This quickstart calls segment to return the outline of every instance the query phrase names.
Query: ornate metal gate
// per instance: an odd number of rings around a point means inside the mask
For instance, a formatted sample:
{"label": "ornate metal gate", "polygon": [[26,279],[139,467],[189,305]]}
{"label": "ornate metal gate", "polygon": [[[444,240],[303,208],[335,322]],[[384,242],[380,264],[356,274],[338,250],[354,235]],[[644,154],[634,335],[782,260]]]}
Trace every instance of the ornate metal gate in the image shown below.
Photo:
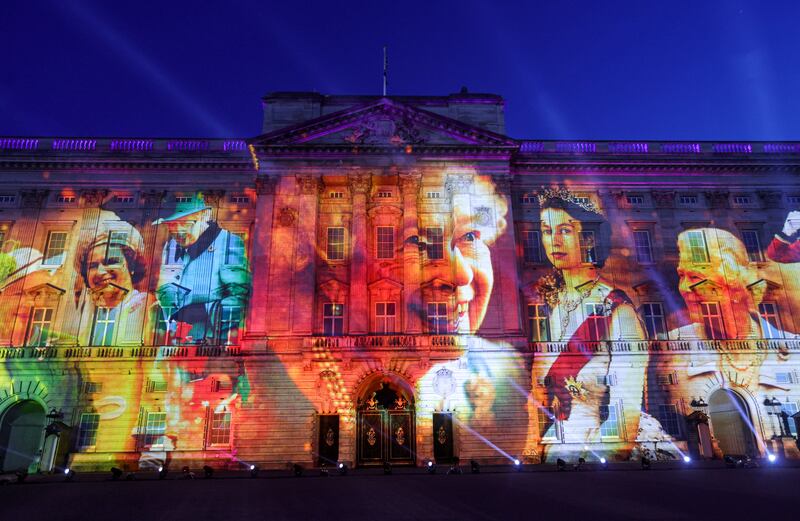
{"label": "ornate metal gate", "polygon": [[324,465],[331,466],[335,465],[339,458],[339,415],[335,414],[322,414],[318,416],[319,422],[318,451],[318,466]]}
{"label": "ornate metal gate", "polygon": [[379,465],[388,462],[394,465],[413,465],[415,461],[415,419],[413,407],[408,400],[385,384],[381,384],[381,388],[359,405],[357,451],[357,464],[362,466]]}

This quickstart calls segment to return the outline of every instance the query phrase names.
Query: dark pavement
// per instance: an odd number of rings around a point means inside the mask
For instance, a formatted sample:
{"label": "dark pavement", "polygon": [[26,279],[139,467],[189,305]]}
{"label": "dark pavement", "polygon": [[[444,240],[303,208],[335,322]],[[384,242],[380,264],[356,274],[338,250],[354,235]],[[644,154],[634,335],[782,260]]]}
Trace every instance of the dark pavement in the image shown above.
{"label": "dark pavement", "polygon": [[47,518],[62,520],[107,519],[111,521],[133,519],[144,521],[189,519],[248,520],[318,519],[323,520],[371,520],[540,519],[559,521],[570,519],[750,519],[760,521],[771,518],[792,519],[800,504],[800,468],[770,467],[743,469],[707,468],[640,470],[633,466],[620,469],[557,472],[536,467],[517,473],[507,469],[485,469],[479,474],[447,475],[428,475],[421,469],[398,469],[387,477],[378,470],[359,470],[340,477],[335,471],[327,479],[308,469],[303,477],[292,477],[289,472],[263,472],[254,480],[241,473],[189,480],[174,472],[159,482],[153,473],[139,475],[135,481],[111,481],[107,475],[76,475],[74,482],[64,483],[61,476],[31,476],[25,483],[0,486],[0,519]]}

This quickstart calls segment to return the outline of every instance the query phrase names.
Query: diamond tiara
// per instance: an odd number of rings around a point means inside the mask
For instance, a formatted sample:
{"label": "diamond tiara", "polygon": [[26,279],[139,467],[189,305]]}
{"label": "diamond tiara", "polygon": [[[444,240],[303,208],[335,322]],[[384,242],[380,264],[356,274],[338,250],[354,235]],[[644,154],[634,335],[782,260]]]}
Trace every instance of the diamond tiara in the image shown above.
{"label": "diamond tiara", "polygon": [[575,195],[567,189],[563,187],[551,188],[543,187],[536,194],[540,207],[548,200],[553,199],[560,199],[578,206],[587,211],[603,216],[601,209],[586,197],[579,197]]}

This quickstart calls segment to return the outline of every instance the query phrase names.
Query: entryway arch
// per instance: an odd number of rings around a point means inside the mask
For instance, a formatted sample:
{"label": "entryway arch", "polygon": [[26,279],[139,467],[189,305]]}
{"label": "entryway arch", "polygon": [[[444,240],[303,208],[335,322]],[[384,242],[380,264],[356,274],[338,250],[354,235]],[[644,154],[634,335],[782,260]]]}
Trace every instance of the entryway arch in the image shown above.
{"label": "entryway arch", "polygon": [[743,455],[756,456],[758,452],[753,432],[750,427],[753,423],[745,400],[737,393],[729,389],[719,389],[709,396],[709,413],[712,429],[723,455]]}
{"label": "entryway arch", "polygon": [[394,373],[379,373],[366,378],[362,383],[358,392],[357,415],[357,451],[356,464],[362,466],[381,465],[386,462],[396,465],[414,465],[416,453],[415,446],[415,413],[413,389],[406,380]]}
{"label": "entryway arch", "polygon": [[20,471],[35,472],[41,455],[46,419],[45,408],[35,400],[23,400],[9,407],[0,417],[0,472]]}

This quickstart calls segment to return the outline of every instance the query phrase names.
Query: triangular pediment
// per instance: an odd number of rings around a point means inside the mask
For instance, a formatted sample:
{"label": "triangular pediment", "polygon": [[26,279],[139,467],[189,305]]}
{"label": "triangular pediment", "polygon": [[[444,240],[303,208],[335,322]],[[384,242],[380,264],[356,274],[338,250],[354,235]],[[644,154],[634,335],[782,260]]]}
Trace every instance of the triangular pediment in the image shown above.
{"label": "triangular pediment", "polygon": [[423,288],[429,288],[435,290],[455,292],[456,286],[450,282],[437,277],[430,280],[420,285]]}
{"label": "triangular pediment", "polygon": [[496,146],[516,147],[514,140],[502,135],[387,98],[382,98],[376,101],[352,107],[254,138],[251,143],[256,148],[274,146],[358,146],[399,148],[427,146]]}

